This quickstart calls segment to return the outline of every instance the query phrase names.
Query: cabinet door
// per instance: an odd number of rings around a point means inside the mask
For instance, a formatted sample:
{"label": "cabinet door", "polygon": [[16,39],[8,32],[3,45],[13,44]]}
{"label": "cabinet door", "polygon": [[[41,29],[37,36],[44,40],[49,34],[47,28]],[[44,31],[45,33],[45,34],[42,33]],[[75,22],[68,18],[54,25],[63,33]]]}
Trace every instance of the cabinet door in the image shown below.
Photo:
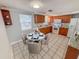
{"label": "cabinet door", "polygon": [[62,21],[62,23],[70,23],[71,17],[72,16],[53,16],[53,19],[61,19]]}
{"label": "cabinet door", "polygon": [[45,16],[43,15],[34,15],[35,23],[43,23],[45,20]]}
{"label": "cabinet door", "polygon": [[10,14],[8,10],[1,9],[1,11],[3,18],[5,25],[11,25],[12,24]]}
{"label": "cabinet door", "polygon": [[66,53],[65,58],[66,59],[78,59],[79,51],[79,50],[70,46],[69,45]]}
{"label": "cabinet door", "polygon": [[59,35],[62,35],[67,36],[68,32],[68,28],[60,28],[59,31]]}
{"label": "cabinet door", "polygon": [[66,18],[64,18],[63,20],[62,18],[62,23],[70,23],[70,19]]}
{"label": "cabinet door", "polygon": [[52,26],[48,27],[38,29],[41,30],[39,31],[45,34],[53,32],[52,31]]}
{"label": "cabinet door", "polygon": [[39,28],[40,32],[44,33],[45,35],[47,32],[46,28],[40,28],[40,30]]}
{"label": "cabinet door", "polygon": [[54,22],[53,16],[48,16],[48,22],[50,23]]}
{"label": "cabinet door", "polygon": [[70,23],[71,17],[72,16],[62,16],[62,23]]}

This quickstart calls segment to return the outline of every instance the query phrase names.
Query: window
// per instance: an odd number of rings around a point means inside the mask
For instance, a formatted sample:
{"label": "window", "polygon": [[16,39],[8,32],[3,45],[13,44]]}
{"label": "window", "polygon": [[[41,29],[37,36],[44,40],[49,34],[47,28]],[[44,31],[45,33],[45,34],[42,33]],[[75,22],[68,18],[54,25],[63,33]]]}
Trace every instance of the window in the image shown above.
{"label": "window", "polygon": [[20,19],[21,29],[24,30],[28,30],[32,28],[32,15],[20,15]]}

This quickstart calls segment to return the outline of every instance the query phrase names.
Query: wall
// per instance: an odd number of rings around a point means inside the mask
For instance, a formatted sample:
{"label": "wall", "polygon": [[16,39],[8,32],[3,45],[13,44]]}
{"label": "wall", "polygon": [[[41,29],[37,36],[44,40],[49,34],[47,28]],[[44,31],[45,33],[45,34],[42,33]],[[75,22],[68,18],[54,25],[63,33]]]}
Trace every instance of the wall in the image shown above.
{"label": "wall", "polygon": [[10,11],[12,22],[13,24],[9,26],[6,26],[6,28],[8,36],[10,43],[20,40],[21,38],[22,33],[20,23],[19,18],[19,14],[32,14],[28,12],[23,10],[13,9],[9,9]]}
{"label": "wall", "polygon": [[78,19],[77,23],[76,30],[77,31],[79,32],[79,13],[75,14],[74,15],[73,13],[72,18],[77,18]]}
{"label": "wall", "polygon": [[[22,35],[21,36],[22,33],[19,20],[19,14],[32,14],[32,13],[27,11],[15,9],[10,9],[11,19],[12,17],[12,23],[14,23],[10,26],[6,26],[6,28],[8,36],[10,43],[20,40]],[[26,30],[28,31],[24,31],[24,33],[28,33],[32,31],[33,30]],[[34,23],[34,18],[33,20],[33,28],[37,27],[36,26]],[[78,15],[73,15],[73,17],[78,17],[79,13]]]}
{"label": "wall", "polygon": [[9,48],[10,50],[9,42],[7,36],[6,31],[2,17],[1,12],[0,13],[0,59],[11,59],[10,56],[10,51]]}

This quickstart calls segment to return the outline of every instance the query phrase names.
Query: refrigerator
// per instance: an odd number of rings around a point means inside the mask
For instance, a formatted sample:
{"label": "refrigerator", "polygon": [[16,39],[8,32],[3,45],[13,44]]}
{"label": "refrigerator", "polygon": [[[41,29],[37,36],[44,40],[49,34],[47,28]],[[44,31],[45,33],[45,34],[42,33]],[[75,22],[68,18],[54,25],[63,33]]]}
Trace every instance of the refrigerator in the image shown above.
{"label": "refrigerator", "polygon": [[78,18],[72,18],[70,23],[69,26],[68,31],[68,35],[67,36],[72,39],[73,38],[74,38],[75,33],[77,29],[77,26]]}

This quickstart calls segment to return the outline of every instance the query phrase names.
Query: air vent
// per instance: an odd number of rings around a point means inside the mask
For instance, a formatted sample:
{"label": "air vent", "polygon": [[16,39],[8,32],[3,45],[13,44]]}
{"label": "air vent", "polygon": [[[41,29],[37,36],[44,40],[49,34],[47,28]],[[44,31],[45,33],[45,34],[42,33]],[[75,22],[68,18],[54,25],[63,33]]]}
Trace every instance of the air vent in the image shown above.
{"label": "air vent", "polygon": [[54,10],[49,9],[51,10],[48,10],[48,12],[52,12]]}

